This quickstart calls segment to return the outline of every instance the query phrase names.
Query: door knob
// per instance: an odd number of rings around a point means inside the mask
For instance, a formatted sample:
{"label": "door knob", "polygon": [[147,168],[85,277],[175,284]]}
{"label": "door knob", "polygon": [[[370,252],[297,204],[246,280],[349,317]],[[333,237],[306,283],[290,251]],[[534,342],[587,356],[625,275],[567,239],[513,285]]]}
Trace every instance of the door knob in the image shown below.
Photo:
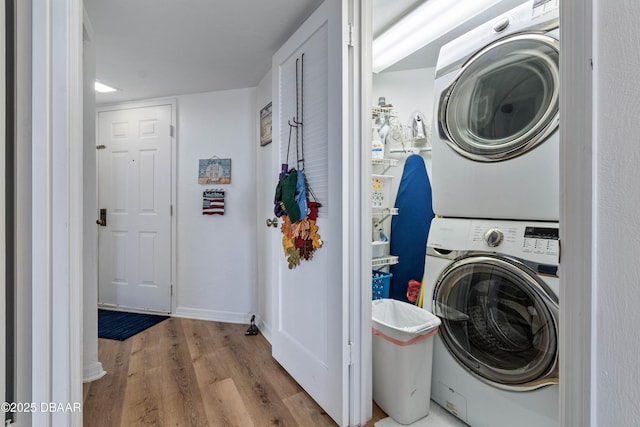
{"label": "door knob", "polygon": [[279,218],[275,217],[272,219],[267,219],[266,222],[267,227],[272,227],[277,228],[278,226],[278,219]]}

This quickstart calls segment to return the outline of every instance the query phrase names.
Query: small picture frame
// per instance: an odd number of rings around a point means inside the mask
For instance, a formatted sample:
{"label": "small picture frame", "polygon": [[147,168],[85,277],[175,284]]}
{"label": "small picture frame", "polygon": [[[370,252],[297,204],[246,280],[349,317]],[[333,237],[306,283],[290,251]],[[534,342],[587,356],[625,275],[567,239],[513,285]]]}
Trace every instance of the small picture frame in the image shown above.
{"label": "small picture frame", "polygon": [[211,159],[199,159],[199,169],[198,184],[231,184],[231,159],[209,158]]}
{"label": "small picture frame", "polygon": [[272,142],[272,101],[260,110],[260,146],[264,146]]}

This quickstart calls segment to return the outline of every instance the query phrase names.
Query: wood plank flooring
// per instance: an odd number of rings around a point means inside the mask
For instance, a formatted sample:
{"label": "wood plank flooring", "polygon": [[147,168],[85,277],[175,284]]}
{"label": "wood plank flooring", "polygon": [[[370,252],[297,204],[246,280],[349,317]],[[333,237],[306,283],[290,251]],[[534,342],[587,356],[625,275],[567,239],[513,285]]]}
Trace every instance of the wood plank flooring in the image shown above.
{"label": "wood plank flooring", "polygon": [[[121,427],[154,426],[160,427],[233,426],[336,426],[335,422],[323,411],[271,356],[271,347],[263,336],[244,336],[248,326],[177,318],[170,318],[125,341],[99,339],[99,359],[108,374],[99,380],[84,385],[83,421],[85,427]],[[374,417],[366,426],[370,426],[386,416],[374,403]]]}

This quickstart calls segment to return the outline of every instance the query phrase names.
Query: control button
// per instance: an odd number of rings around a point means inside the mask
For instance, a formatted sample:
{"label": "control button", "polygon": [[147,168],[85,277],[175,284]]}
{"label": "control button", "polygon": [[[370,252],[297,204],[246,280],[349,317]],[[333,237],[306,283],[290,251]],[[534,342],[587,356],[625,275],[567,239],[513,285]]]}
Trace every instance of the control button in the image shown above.
{"label": "control button", "polygon": [[502,231],[496,228],[492,228],[485,232],[483,238],[486,243],[489,247],[497,247],[503,241],[504,235]]}

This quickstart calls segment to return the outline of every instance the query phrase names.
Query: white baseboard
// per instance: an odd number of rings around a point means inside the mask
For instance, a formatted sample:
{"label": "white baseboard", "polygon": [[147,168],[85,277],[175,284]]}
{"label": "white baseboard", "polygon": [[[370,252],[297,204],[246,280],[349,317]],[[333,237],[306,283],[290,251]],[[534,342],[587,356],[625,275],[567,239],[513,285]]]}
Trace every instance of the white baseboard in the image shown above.
{"label": "white baseboard", "polygon": [[177,317],[193,319],[214,321],[227,323],[244,324],[250,324],[252,313],[245,313],[229,312],[213,310],[200,309],[181,307],[177,307],[174,313],[170,314],[174,317]]}
{"label": "white baseboard", "polygon": [[269,324],[264,321],[259,315],[256,315],[256,320],[255,322],[260,332],[270,344],[272,343],[271,338],[272,337],[271,328]]}
{"label": "white baseboard", "polygon": [[91,382],[99,379],[103,377],[107,372],[103,368],[101,362],[96,362],[88,366],[83,367],[83,383]]}

